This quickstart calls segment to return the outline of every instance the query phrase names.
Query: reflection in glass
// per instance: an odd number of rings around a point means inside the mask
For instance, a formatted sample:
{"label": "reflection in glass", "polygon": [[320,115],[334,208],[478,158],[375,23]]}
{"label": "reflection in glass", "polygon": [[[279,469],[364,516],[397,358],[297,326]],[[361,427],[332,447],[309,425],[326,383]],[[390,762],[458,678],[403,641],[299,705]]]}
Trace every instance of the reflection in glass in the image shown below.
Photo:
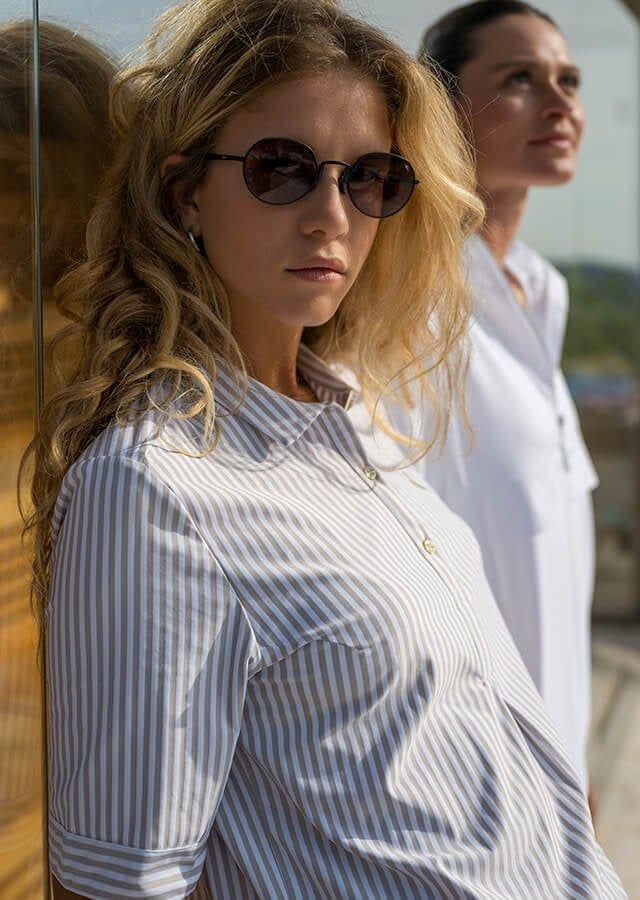
{"label": "reflection in glass", "polygon": [[0,222],[0,426],[2,437],[0,449],[0,887],[1,896],[15,898],[43,897],[43,874],[41,688],[35,653],[37,638],[29,603],[29,570],[20,542],[21,522],[16,500],[16,482],[20,455],[32,434],[34,415],[34,377],[31,254],[33,235],[31,184],[31,116],[32,30],[30,21],[0,24]]}
{"label": "reflection in glass", "polygon": [[[0,182],[2,193],[2,218],[0,222],[0,413],[3,463],[0,472],[0,707],[2,722],[0,744],[0,896],[32,898],[44,896],[43,836],[44,811],[42,710],[41,597],[31,596],[28,558],[21,546],[22,523],[15,496],[20,458],[33,435],[35,384],[39,374],[34,371],[34,303],[42,296],[45,339],[47,343],[65,321],[55,304],[55,285],[70,263],[82,257],[87,222],[101,172],[111,155],[108,119],[108,93],[114,65],[96,45],[56,23],[39,22],[39,140],[40,280],[38,297],[33,297],[34,251],[32,122],[33,100],[31,69],[24,61],[32,59],[33,29],[31,20],[15,20],[0,27]],[[25,514],[29,515],[29,467],[22,472],[21,497]],[[49,392],[53,372],[47,368],[43,372],[45,395]],[[24,549],[31,551],[28,533]]]}

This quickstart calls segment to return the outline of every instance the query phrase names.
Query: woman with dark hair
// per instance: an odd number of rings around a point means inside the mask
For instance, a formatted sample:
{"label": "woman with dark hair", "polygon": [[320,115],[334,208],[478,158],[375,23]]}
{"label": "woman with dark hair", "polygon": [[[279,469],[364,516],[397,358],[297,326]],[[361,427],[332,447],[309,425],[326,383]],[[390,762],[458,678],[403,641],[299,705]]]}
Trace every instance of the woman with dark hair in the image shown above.
{"label": "woman with dark hair", "polygon": [[[579,96],[580,75],[563,35],[548,15],[519,0],[498,0],[457,7],[426,30],[419,59],[445,82],[475,151],[477,190],[486,206],[486,216],[481,232],[468,240],[466,262],[473,303],[466,410],[474,436],[467,441],[462,406],[453,417],[443,455],[419,462],[421,472],[451,507],[471,525],[482,547],[485,569],[503,615],[583,784],[587,789],[586,750],[590,701],[590,613],[594,572],[594,536],[591,493],[598,481],[582,438],[575,408],[559,368],[568,306],[567,285],[557,269],[517,238],[530,187],[564,184],[572,177],[585,118]],[[411,413],[414,434],[425,427]],[[402,428],[406,427],[406,413],[397,414]]]}
{"label": "woman with dark hair", "polygon": [[[491,596],[472,533],[426,485],[420,503],[407,500],[371,462],[354,428],[354,407],[373,407],[390,379],[430,355],[451,387],[456,383],[458,339],[466,323],[467,295],[460,268],[464,239],[481,217],[470,158],[440,82],[382,34],[327,0],[192,0],[163,14],[140,59],[117,77],[111,109],[121,142],[88,227],[86,260],[66,276],[59,293],[74,319],[65,337],[83,348],[74,373],[46,405],[34,449],[34,589],[45,637],[49,707],[49,835],[56,897],[181,899],[196,890],[216,900],[276,900],[567,897],[619,900],[625,893],[595,838],[583,794]],[[361,382],[360,404],[330,366],[348,364]],[[451,396],[439,389],[437,398],[446,410]]]}

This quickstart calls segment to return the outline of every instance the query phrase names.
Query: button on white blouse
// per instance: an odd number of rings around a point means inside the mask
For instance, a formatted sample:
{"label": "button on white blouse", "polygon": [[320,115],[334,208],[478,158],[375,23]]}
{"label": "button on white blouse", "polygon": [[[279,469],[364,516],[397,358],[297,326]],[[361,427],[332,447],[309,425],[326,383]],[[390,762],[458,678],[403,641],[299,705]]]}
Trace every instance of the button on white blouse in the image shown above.
{"label": "button on white blouse", "polygon": [[[511,245],[504,266],[523,287],[527,305],[521,304],[485,242],[475,235],[468,241],[468,275],[474,310],[470,332],[471,358],[467,387],[467,405],[474,436],[470,441],[459,418],[454,417],[445,450],[439,459],[430,453],[416,465],[449,506],[471,525],[481,545],[486,571],[500,609],[585,787],[587,782],[585,753],[590,707],[590,616],[594,569],[594,535],[591,493],[598,481],[582,437],[576,410],[559,367],[568,309],[567,281],[553,266],[519,240]],[[419,434],[426,420],[421,410],[409,414],[393,411],[394,424]]]}

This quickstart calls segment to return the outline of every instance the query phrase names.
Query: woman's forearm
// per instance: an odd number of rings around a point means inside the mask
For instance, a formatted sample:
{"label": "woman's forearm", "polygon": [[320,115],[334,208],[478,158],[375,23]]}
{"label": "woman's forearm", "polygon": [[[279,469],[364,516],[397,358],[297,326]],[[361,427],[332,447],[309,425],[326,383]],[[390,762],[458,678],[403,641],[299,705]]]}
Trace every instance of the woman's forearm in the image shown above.
{"label": "woman's forearm", "polygon": [[83,896],[72,892],[64,887],[52,876],[52,894],[53,900],[87,900]]}

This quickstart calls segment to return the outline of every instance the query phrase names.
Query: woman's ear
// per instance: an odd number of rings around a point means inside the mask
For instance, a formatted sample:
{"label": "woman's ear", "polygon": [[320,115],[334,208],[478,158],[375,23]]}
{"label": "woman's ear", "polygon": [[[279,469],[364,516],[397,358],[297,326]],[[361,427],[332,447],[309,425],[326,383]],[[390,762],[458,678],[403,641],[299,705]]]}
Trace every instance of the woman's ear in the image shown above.
{"label": "woman's ear", "polygon": [[[194,196],[195,185],[182,179],[178,179],[171,186],[170,190],[172,201],[181,221],[184,230],[193,232],[195,236],[199,236],[201,232],[199,212]],[[184,155],[173,153],[164,158],[160,167],[160,174],[163,179],[171,169],[183,164],[188,158]]]}
{"label": "woman's ear", "polygon": [[187,157],[181,154],[173,153],[165,157],[160,166],[160,172],[161,178],[164,178],[170,169],[182,164],[187,160]]}

